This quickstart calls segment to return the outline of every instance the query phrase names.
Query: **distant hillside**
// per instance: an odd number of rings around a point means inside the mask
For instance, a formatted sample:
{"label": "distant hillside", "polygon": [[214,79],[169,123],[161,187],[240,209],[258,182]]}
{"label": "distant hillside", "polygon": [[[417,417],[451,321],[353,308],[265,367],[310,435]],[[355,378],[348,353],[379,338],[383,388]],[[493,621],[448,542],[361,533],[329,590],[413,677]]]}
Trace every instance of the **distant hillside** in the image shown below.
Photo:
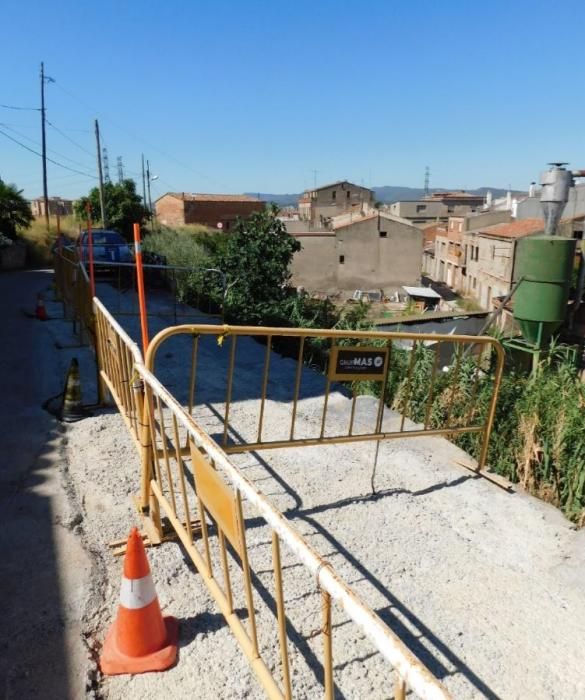
{"label": "distant hillside", "polygon": [[[376,200],[385,203],[389,203],[401,200],[418,200],[424,197],[424,189],[398,186],[382,186],[371,188],[375,191]],[[280,206],[296,206],[300,194],[245,193],[254,196],[258,196],[263,200],[269,202],[274,202]],[[484,187],[471,190],[467,190],[470,194],[485,195],[490,190],[494,198],[502,197],[506,195],[507,190],[502,188]],[[433,192],[449,191],[449,188],[432,188]],[[525,192],[513,192],[514,195],[525,195]]]}
{"label": "distant hillside", "polygon": [[258,197],[262,200],[268,202],[273,202],[282,207],[287,206],[296,206],[300,195],[298,194],[280,194],[258,193],[243,193],[251,196]]}

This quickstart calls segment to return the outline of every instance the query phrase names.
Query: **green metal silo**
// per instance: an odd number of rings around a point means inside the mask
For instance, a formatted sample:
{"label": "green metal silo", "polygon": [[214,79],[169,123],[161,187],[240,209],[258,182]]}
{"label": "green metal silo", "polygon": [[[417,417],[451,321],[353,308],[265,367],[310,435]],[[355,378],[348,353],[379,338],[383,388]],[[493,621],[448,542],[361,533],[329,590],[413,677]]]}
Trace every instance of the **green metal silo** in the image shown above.
{"label": "green metal silo", "polygon": [[519,323],[524,339],[530,344],[538,348],[542,347],[562,324],[565,318],[570,289],[571,277],[575,252],[576,240],[544,235],[524,239],[519,242],[515,276],[518,281],[522,278],[514,297],[514,315]]}

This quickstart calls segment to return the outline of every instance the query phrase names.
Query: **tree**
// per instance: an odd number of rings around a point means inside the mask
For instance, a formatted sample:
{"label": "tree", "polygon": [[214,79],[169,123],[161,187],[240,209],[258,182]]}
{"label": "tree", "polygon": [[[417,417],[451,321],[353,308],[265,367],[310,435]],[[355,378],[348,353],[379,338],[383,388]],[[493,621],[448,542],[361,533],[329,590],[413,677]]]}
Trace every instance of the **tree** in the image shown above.
{"label": "tree", "polygon": [[18,190],[14,184],[6,184],[0,177],[0,234],[3,234],[12,240],[16,239],[19,231],[28,228],[33,220],[33,216],[28,202],[22,195],[22,190]]}
{"label": "tree", "polygon": [[[129,178],[119,183],[104,182],[104,205],[108,228],[117,230],[129,240],[133,238],[133,223],[143,224],[149,216],[149,212],[142,203],[142,199],[136,192],[136,183]],[[95,187],[90,191],[89,195],[78,200],[75,205],[75,215],[82,222],[87,221],[87,203],[90,202],[91,221],[96,222],[101,220],[99,188]]]}
{"label": "tree", "polygon": [[295,252],[299,251],[301,247],[298,241],[287,233],[285,226],[277,217],[278,209],[273,205],[260,212],[256,212],[247,218],[238,220],[228,239],[227,245],[217,264],[226,275],[228,288],[226,303],[230,317],[237,318],[239,322],[258,323],[264,318],[273,314],[286,298],[288,282],[290,278],[289,267]]}

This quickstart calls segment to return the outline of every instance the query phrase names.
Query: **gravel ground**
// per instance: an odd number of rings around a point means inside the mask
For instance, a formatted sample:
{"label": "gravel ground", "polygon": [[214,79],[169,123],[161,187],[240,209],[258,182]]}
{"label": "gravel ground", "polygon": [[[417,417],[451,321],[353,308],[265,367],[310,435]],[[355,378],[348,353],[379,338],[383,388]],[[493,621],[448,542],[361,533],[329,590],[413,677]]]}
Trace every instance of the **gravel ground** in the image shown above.
{"label": "gravel ground", "polygon": [[[443,438],[411,438],[381,444],[376,477],[377,495],[369,487],[375,447],[371,444],[283,449],[232,457],[248,477],[402,638],[458,698],[585,698],[583,639],[585,635],[585,538],[553,508],[521,492],[510,493],[456,465],[455,460],[468,457]],[[169,543],[148,552],[163,611],[181,618],[180,662],[165,674],[103,678],[93,666],[94,697],[131,700],[141,698],[262,698],[263,694],[227,626],[178,544]],[[92,579],[83,616],[84,630],[96,650],[116,611],[121,562],[108,553],[107,543],[125,536],[136,520],[129,500],[139,485],[139,461],[122,420],[112,408],[68,427],[66,435],[70,477],[80,507],[81,529],[97,573]],[[290,655],[296,698],[319,697],[321,642],[315,631],[321,622],[315,582],[283,547],[286,602],[296,649]],[[334,655],[338,698],[391,697],[387,668],[340,610],[334,612]],[[234,438],[253,439],[257,430],[259,372],[265,348],[245,338],[238,345],[238,371],[230,417]],[[255,597],[262,649],[269,667],[277,667],[276,635],[270,610],[273,593],[269,532],[258,520],[249,520],[248,533],[251,562],[261,594]],[[210,340],[202,344],[196,416],[211,434],[218,433],[224,393],[227,349]],[[265,435],[285,434],[290,423],[290,400],[294,361],[272,354]],[[186,340],[175,340],[161,350],[156,375],[184,402],[190,347]],[[322,377],[305,369],[299,413],[299,435],[311,435],[322,406]],[[347,425],[350,401],[343,391],[335,390],[330,397],[327,434]],[[358,424],[364,428],[374,421],[376,402],[365,396],[358,401]],[[66,342],[71,326],[55,321],[50,328],[57,341]],[[122,324],[137,338],[137,323],[130,317],[121,317]],[[114,291],[104,286],[99,294],[111,305]],[[151,331],[164,326],[169,320],[151,318]],[[84,390],[92,395],[91,372],[86,371]],[[396,416],[387,411],[384,426],[396,425]],[[236,591],[237,608],[245,608],[241,591]],[[245,505],[246,518],[255,516]],[[127,294],[122,303],[133,303]]]}

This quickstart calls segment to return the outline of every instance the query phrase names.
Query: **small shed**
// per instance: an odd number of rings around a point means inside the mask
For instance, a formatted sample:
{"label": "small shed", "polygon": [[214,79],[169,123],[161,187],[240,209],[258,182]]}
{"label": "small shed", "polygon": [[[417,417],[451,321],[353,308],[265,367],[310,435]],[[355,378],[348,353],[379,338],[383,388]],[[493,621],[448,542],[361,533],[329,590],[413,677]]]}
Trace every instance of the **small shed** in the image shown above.
{"label": "small shed", "polygon": [[441,295],[432,289],[427,287],[421,287],[403,286],[402,288],[406,293],[408,299],[412,301],[417,309],[422,311],[431,310],[437,310],[442,299]]}

